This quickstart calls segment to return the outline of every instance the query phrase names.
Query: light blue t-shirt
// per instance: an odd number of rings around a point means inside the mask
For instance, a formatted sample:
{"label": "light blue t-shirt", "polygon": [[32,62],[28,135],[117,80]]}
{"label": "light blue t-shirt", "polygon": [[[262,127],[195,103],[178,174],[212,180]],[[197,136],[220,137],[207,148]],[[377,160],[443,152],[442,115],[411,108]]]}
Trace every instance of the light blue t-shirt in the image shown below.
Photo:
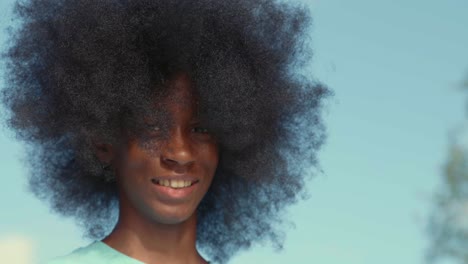
{"label": "light blue t-shirt", "polygon": [[128,256],[114,249],[101,241],[95,241],[87,246],[79,248],[75,250],[69,254],[61,257],[56,258],[46,263],[48,264],[144,264],[144,263]]}

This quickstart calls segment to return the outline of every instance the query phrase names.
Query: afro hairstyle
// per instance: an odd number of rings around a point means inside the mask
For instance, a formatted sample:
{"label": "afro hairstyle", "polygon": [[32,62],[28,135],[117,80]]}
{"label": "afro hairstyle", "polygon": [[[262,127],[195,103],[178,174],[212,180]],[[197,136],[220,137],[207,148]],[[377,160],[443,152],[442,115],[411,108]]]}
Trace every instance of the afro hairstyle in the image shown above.
{"label": "afro hairstyle", "polygon": [[254,243],[269,242],[276,249],[281,249],[284,241],[284,213],[287,206],[306,196],[305,183],[318,170],[317,153],[326,135],[321,115],[324,100],[332,93],[305,70],[312,56],[308,34],[311,24],[310,13],[305,6],[270,0],[170,0],[19,0],[15,7],[16,24],[11,28],[9,42],[2,55],[6,80],[1,99],[5,109],[5,123],[27,147],[29,189],[59,214],[75,218],[88,238],[101,239],[115,222],[118,199],[115,182],[106,182],[101,165],[94,152],[93,143],[96,138],[115,143],[122,128],[141,140],[143,146],[151,148],[143,134],[144,126],[143,117],[150,117],[162,124],[169,122],[164,112],[151,109],[153,99],[162,100],[168,93],[165,81],[178,72],[189,73],[199,96],[201,122],[219,139],[219,162],[212,185],[197,209],[197,246],[215,262],[226,263],[237,251],[247,249]]}

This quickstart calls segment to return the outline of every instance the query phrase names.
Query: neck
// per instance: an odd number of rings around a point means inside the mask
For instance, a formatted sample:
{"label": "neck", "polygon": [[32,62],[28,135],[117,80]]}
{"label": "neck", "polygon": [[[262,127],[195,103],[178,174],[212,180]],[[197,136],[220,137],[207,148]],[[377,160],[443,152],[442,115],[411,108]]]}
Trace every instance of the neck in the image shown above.
{"label": "neck", "polygon": [[196,248],[196,212],[183,222],[175,224],[162,224],[155,221],[148,221],[148,219],[139,215],[138,210],[132,210],[121,201],[120,206],[119,220],[113,231],[102,241],[111,247],[122,253],[140,261],[150,264],[163,263],[188,263],[192,264],[207,263],[199,254]]}

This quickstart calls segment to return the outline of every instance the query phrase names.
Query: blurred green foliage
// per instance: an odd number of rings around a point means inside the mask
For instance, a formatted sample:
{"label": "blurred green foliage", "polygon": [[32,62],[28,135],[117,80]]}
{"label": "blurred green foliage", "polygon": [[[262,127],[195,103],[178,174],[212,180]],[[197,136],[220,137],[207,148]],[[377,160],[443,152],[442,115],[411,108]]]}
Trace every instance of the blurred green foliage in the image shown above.
{"label": "blurred green foliage", "polygon": [[[455,137],[459,136],[467,138],[468,131],[465,128],[458,134],[454,136],[450,148],[449,156],[444,168],[441,181],[441,185],[435,197],[434,209],[430,217],[428,227],[431,242],[427,257],[429,263],[436,263],[444,259],[449,259],[458,264],[468,264],[468,145]],[[465,91],[468,91],[468,78],[463,85]]]}

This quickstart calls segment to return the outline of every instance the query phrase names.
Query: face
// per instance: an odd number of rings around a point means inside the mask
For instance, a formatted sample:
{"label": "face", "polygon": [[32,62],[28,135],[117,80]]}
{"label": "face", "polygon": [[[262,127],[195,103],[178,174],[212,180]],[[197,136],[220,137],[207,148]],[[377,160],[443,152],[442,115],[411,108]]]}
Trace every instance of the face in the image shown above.
{"label": "face", "polygon": [[195,210],[211,184],[218,162],[218,149],[215,138],[198,123],[197,116],[197,104],[190,79],[187,74],[180,74],[172,78],[168,85],[172,88],[169,97],[157,106],[166,109],[171,121],[167,129],[167,137],[159,138],[157,125],[151,124],[149,132],[150,139],[153,132],[154,136],[149,145],[143,146],[138,139],[127,139],[117,152],[115,166],[121,204],[121,210],[127,210],[151,221],[164,224],[176,224],[184,221],[194,214]]}

